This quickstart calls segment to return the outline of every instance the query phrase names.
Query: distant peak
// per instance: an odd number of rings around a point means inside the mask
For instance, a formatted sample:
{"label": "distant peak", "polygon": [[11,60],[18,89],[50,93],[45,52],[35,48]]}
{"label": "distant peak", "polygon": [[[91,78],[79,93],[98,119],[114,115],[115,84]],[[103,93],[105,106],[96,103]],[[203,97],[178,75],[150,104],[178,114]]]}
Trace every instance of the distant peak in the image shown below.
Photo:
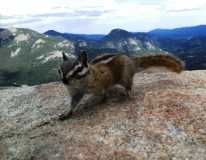
{"label": "distant peak", "polygon": [[114,34],[119,33],[130,33],[128,31],[118,28],[111,30],[110,34],[116,33]]}
{"label": "distant peak", "polygon": [[49,30],[47,31],[43,34],[50,33],[60,33],[54,30]]}
{"label": "distant peak", "polygon": [[46,35],[51,36],[62,36],[62,33],[58,32],[54,30],[49,30],[43,33]]}
{"label": "distant peak", "polygon": [[121,29],[117,28],[119,29],[115,29],[111,30],[111,32],[105,37],[110,39],[112,38],[113,39],[119,39],[133,36],[133,34],[125,30]]}

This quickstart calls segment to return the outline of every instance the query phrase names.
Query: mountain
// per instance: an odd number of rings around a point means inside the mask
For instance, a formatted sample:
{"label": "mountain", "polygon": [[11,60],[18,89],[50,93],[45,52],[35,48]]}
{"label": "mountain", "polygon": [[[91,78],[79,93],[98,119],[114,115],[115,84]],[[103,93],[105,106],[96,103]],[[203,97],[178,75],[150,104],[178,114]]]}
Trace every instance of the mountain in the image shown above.
{"label": "mountain", "polygon": [[105,47],[114,48],[125,53],[130,54],[128,53],[135,54],[148,53],[146,52],[152,53],[157,52],[157,53],[165,51],[173,54],[177,56],[181,59],[186,62],[186,69],[191,70],[206,69],[206,25],[198,25],[200,26],[186,27],[173,29],[169,30],[159,29],[146,33],[133,32],[129,32],[121,29],[117,29],[113,30],[107,35],[103,39],[103,46]]}
{"label": "mountain", "polygon": [[109,34],[104,37],[104,40],[117,40],[127,38],[134,37],[134,35],[132,33],[122,29],[113,29]]}
{"label": "mountain", "polygon": [[49,30],[44,33],[44,34],[57,37],[59,36],[69,40],[76,41],[80,40],[81,42],[81,40],[96,41],[100,40],[100,39],[105,36],[101,34],[79,34],[65,33],[61,33],[53,30]]}
{"label": "mountain", "polygon": [[179,28],[173,29],[156,29],[147,33],[151,36],[155,36],[159,38],[163,38],[178,39],[185,39],[189,38],[196,37],[206,36],[206,25],[198,25],[200,26],[186,27]]}
{"label": "mountain", "polygon": [[120,29],[114,29],[100,41],[99,41],[101,48],[111,48],[116,49],[119,51],[127,54],[138,55],[147,53],[148,54],[157,52],[161,52],[161,49],[157,47],[152,39],[150,39],[146,33],[134,33],[130,32]]}
{"label": "mountain", "polygon": [[199,26],[189,27],[179,28],[171,30],[161,30],[163,29],[154,30],[148,33],[149,37],[155,42],[155,45],[162,49],[166,51],[174,54],[179,57],[186,62],[186,68],[190,70],[201,69],[206,69],[206,25],[201,25]]}
{"label": "mountain", "polygon": [[[90,52],[93,53],[94,51],[101,50],[100,52],[110,51],[113,52],[119,52],[124,53],[129,55],[151,53],[160,52],[161,50],[157,47],[155,45],[152,39],[150,39],[146,33],[135,33],[129,32],[125,30],[119,29],[113,29],[108,35],[86,35],[86,36],[91,38],[86,38],[81,35],[77,34],[64,33],[60,33],[52,30],[45,32],[46,35],[57,37],[61,37],[65,38],[69,40],[75,41],[77,51],[78,50],[87,50],[90,54]],[[98,36],[98,40],[94,40],[94,36]]]}
{"label": "mountain", "polygon": [[0,40],[1,44],[0,49],[0,85],[9,85],[16,84],[14,85],[23,84],[35,84],[42,83],[50,81],[54,81],[58,79],[56,72],[57,67],[61,61],[62,51],[66,52],[70,57],[73,57],[75,47],[72,41],[66,40],[62,38],[56,38],[44,35],[29,29],[20,29],[12,28],[10,29],[1,30],[0,35]]}
{"label": "mountain", "polygon": [[13,39],[14,37],[10,31],[9,33],[9,31],[4,29],[0,29],[0,47],[5,43],[7,43]]}
{"label": "mountain", "polygon": [[188,39],[165,39],[167,38],[157,40],[157,46],[158,46],[164,50],[174,54],[186,62],[186,68],[189,70],[206,69],[206,36],[202,37],[196,37]]}

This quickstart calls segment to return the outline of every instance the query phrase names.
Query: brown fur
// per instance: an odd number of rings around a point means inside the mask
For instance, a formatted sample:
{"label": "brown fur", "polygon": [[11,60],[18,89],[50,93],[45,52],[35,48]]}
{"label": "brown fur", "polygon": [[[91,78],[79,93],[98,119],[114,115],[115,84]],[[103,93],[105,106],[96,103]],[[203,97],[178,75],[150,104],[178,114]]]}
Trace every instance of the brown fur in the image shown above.
{"label": "brown fur", "polygon": [[93,66],[89,66],[90,73],[87,78],[88,79],[87,84],[87,90],[96,94],[104,94],[107,89],[114,83],[114,76],[113,76],[111,71],[107,66],[103,65],[97,65],[99,64]]}
{"label": "brown fur", "polygon": [[174,72],[180,73],[183,69],[184,71],[184,63],[182,61],[175,57],[170,55],[149,55],[151,56],[139,57],[134,58],[134,62],[135,62],[137,68],[139,68],[139,67],[143,69],[146,69],[150,67],[163,66]]}
{"label": "brown fur", "polygon": [[117,55],[114,59],[106,64],[97,63],[89,65],[90,74],[88,77],[88,89],[93,91],[96,92],[104,92],[111,87],[116,84],[119,84],[123,86],[128,90],[130,90],[132,85],[133,76],[135,72],[135,67],[133,61],[128,57],[124,55]]}

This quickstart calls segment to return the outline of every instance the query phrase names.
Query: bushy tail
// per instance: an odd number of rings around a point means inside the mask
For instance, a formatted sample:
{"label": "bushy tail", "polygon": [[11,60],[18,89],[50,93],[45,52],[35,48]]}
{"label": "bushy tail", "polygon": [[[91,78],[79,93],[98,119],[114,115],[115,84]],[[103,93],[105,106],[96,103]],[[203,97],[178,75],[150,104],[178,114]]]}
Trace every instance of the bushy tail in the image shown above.
{"label": "bushy tail", "polygon": [[134,62],[137,68],[140,69],[146,69],[150,67],[157,67],[161,66],[165,67],[174,72],[180,73],[180,72],[184,70],[184,63],[179,59],[174,56],[170,55],[162,54],[160,55],[151,55],[140,57],[136,57],[134,58]]}

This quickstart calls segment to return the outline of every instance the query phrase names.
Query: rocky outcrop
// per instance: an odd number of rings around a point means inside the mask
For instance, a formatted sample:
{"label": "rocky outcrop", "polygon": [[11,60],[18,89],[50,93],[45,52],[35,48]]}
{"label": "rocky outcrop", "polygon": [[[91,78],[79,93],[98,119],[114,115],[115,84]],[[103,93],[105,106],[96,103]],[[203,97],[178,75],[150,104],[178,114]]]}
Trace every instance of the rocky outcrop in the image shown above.
{"label": "rocky outcrop", "polygon": [[59,121],[58,116],[69,109],[70,99],[66,90],[61,83],[53,83],[30,87],[12,88],[0,90],[0,160],[7,160],[97,160],[148,160],[191,159],[206,160],[206,71],[186,71],[178,75],[173,73],[160,71],[148,70],[147,71],[136,74],[134,80],[133,94],[131,99],[117,101],[110,99],[103,104],[86,109],[72,116],[68,119],[64,121]]}

